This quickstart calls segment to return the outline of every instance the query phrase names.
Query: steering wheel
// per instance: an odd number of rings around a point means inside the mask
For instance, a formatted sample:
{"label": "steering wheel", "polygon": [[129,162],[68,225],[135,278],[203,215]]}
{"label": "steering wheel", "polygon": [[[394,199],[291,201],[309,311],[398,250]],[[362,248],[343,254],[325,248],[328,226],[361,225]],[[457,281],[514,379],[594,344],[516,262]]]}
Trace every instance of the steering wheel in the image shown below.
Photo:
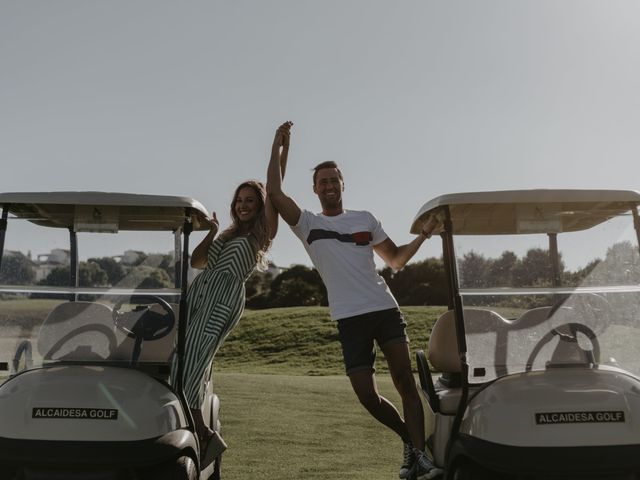
{"label": "steering wheel", "polygon": [[157,296],[151,295],[135,295],[136,298],[147,299],[160,306],[167,315],[152,311],[150,305],[137,305],[132,311],[122,312],[121,310],[125,297],[121,298],[114,306],[112,312],[113,324],[120,330],[127,334],[128,337],[138,340],[150,341],[162,338],[169,334],[172,330],[175,324],[176,320],[174,312],[171,306],[163,299]]}
{"label": "steering wheel", "polygon": [[[573,351],[569,352],[579,355],[585,354],[589,363],[599,363],[601,350],[600,345],[595,332],[589,326],[579,323],[571,322],[565,323],[556,327],[551,330],[540,339],[532,351],[527,360],[525,371],[528,372],[532,370],[533,363],[536,358],[544,346],[551,341],[554,337],[558,336],[560,341],[554,353],[558,353],[562,347],[568,347]],[[590,350],[583,350],[578,343],[577,333],[582,333],[589,339],[592,349]]]}

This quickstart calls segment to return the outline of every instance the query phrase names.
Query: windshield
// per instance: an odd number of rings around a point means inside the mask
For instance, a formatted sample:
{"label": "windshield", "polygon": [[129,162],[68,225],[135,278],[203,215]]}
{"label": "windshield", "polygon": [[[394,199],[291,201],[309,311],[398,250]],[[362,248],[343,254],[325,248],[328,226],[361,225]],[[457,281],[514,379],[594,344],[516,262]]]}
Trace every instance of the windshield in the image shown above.
{"label": "windshield", "polygon": [[77,237],[78,251],[78,287],[69,287],[71,259],[69,230],[37,226],[27,221],[9,217],[0,274],[0,383],[23,370],[54,363],[67,362],[133,364],[162,367],[165,374],[172,358],[177,321],[180,290],[176,287],[175,272],[181,246],[179,240],[172,232],[79,233]]}
{"label": "windshield", "polygon": [[470,384],[484,382],[503,375],[531,370],[594,364],[620,367],[640,376],[640,356],[636,353],[640,335],[640,265],[637,237],[631,213],[617,216],[584,231],[549,234],[531,234],[488,236],[454,236],[458,277],[463,302]]}

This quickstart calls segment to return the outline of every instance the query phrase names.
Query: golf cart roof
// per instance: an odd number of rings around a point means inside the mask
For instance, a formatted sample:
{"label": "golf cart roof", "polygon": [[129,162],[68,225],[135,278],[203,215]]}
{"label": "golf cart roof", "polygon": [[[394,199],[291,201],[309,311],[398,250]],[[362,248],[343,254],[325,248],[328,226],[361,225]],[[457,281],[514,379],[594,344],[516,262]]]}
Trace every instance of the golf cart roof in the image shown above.
{"label": "golf cart roof", "polygon": [[418,234],[422,225],[431,216],[436,216],[441,223],[434,233],[442,231],[446,207],[450,212],[454,234],[475,235],[537,233],[554,233],[584,230],[603,222],[612,217],[623,213],[640,204],[640,193],[632,190],[566,190],[536,189],[534,190],[518,190],[458,193],[442,195],[431,200],[422,207],[412,222],[411,233]]}
{"label": "golf cart roof", "polygon": [[186,197],[105,192],[20,192],[16,193],[0,193],[0,206],[15,217],[25,219],[37,225],[60,228],[72,228],[76,231],[158,230],[175,230],[183,225],[186,211],[191,215],[194,230],[205,230],[210,228],[207,211],[201,203],[194,199]]}

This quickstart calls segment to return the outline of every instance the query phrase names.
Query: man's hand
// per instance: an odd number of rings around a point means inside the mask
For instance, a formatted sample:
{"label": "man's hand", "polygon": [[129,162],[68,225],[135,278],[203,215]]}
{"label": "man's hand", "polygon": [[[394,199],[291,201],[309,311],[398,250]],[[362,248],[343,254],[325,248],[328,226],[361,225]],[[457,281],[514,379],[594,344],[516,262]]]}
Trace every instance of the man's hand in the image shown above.
{"label": "man's hand", "polygon": [[283,148],[283,150],[288,150],[290,142],[290,129],[294,122],[288,121],[278,127],[276,131],[273,143],[273,149],[278,149]]}
{"label": "man's hand", "polygon": [[435,216],[430,216],[428,221],[426,223],[422,225],[421,234],[423,236],[428,239],[432,236],[433,232],[438,225],[439,222]]}
{"label": "man's hand", "polygon": [[301,211],[295,201],[286,195],[282,190],[282,180],[284,176],[286,168],[290,137],[290,130],[294,122],[288,121],[278,127],[275,134],[269,165],[267,172],[267,197],[270,204],[273,205],[281,217],[290,225],[295,225],[298,223]]}

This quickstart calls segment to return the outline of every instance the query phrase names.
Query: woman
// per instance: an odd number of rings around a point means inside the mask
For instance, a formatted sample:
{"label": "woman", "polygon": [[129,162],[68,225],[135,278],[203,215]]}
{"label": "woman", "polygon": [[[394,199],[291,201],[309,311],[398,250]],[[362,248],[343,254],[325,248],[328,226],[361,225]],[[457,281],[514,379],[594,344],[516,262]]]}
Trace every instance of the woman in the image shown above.
{"label": "woman", "polygon": [[[204,398],[205,374],[217,351],[230,331],[237,325],[243,312],[245,299],[245,282],[256,267],[263,269],[267,267],[266,254],[277,231],[277,212],[266,195],[266,190],[262,183],[250,179],[236,188],[231,205],[232,224],[216,238],[219,225],[215,212],[213,212],[211,230],[199,245],[194,249],[190,266],[205,270],[194,279],[187,292],[188,305],[186,342],[183,366],[183,384],[185,395],[193,416],[199,436],[206,441],[214,432],[205,424],[201,409]],[[287,160],[291,122],[286,122],[277,129],[272,148],[272,158],[277,157],[283,176]]]}

